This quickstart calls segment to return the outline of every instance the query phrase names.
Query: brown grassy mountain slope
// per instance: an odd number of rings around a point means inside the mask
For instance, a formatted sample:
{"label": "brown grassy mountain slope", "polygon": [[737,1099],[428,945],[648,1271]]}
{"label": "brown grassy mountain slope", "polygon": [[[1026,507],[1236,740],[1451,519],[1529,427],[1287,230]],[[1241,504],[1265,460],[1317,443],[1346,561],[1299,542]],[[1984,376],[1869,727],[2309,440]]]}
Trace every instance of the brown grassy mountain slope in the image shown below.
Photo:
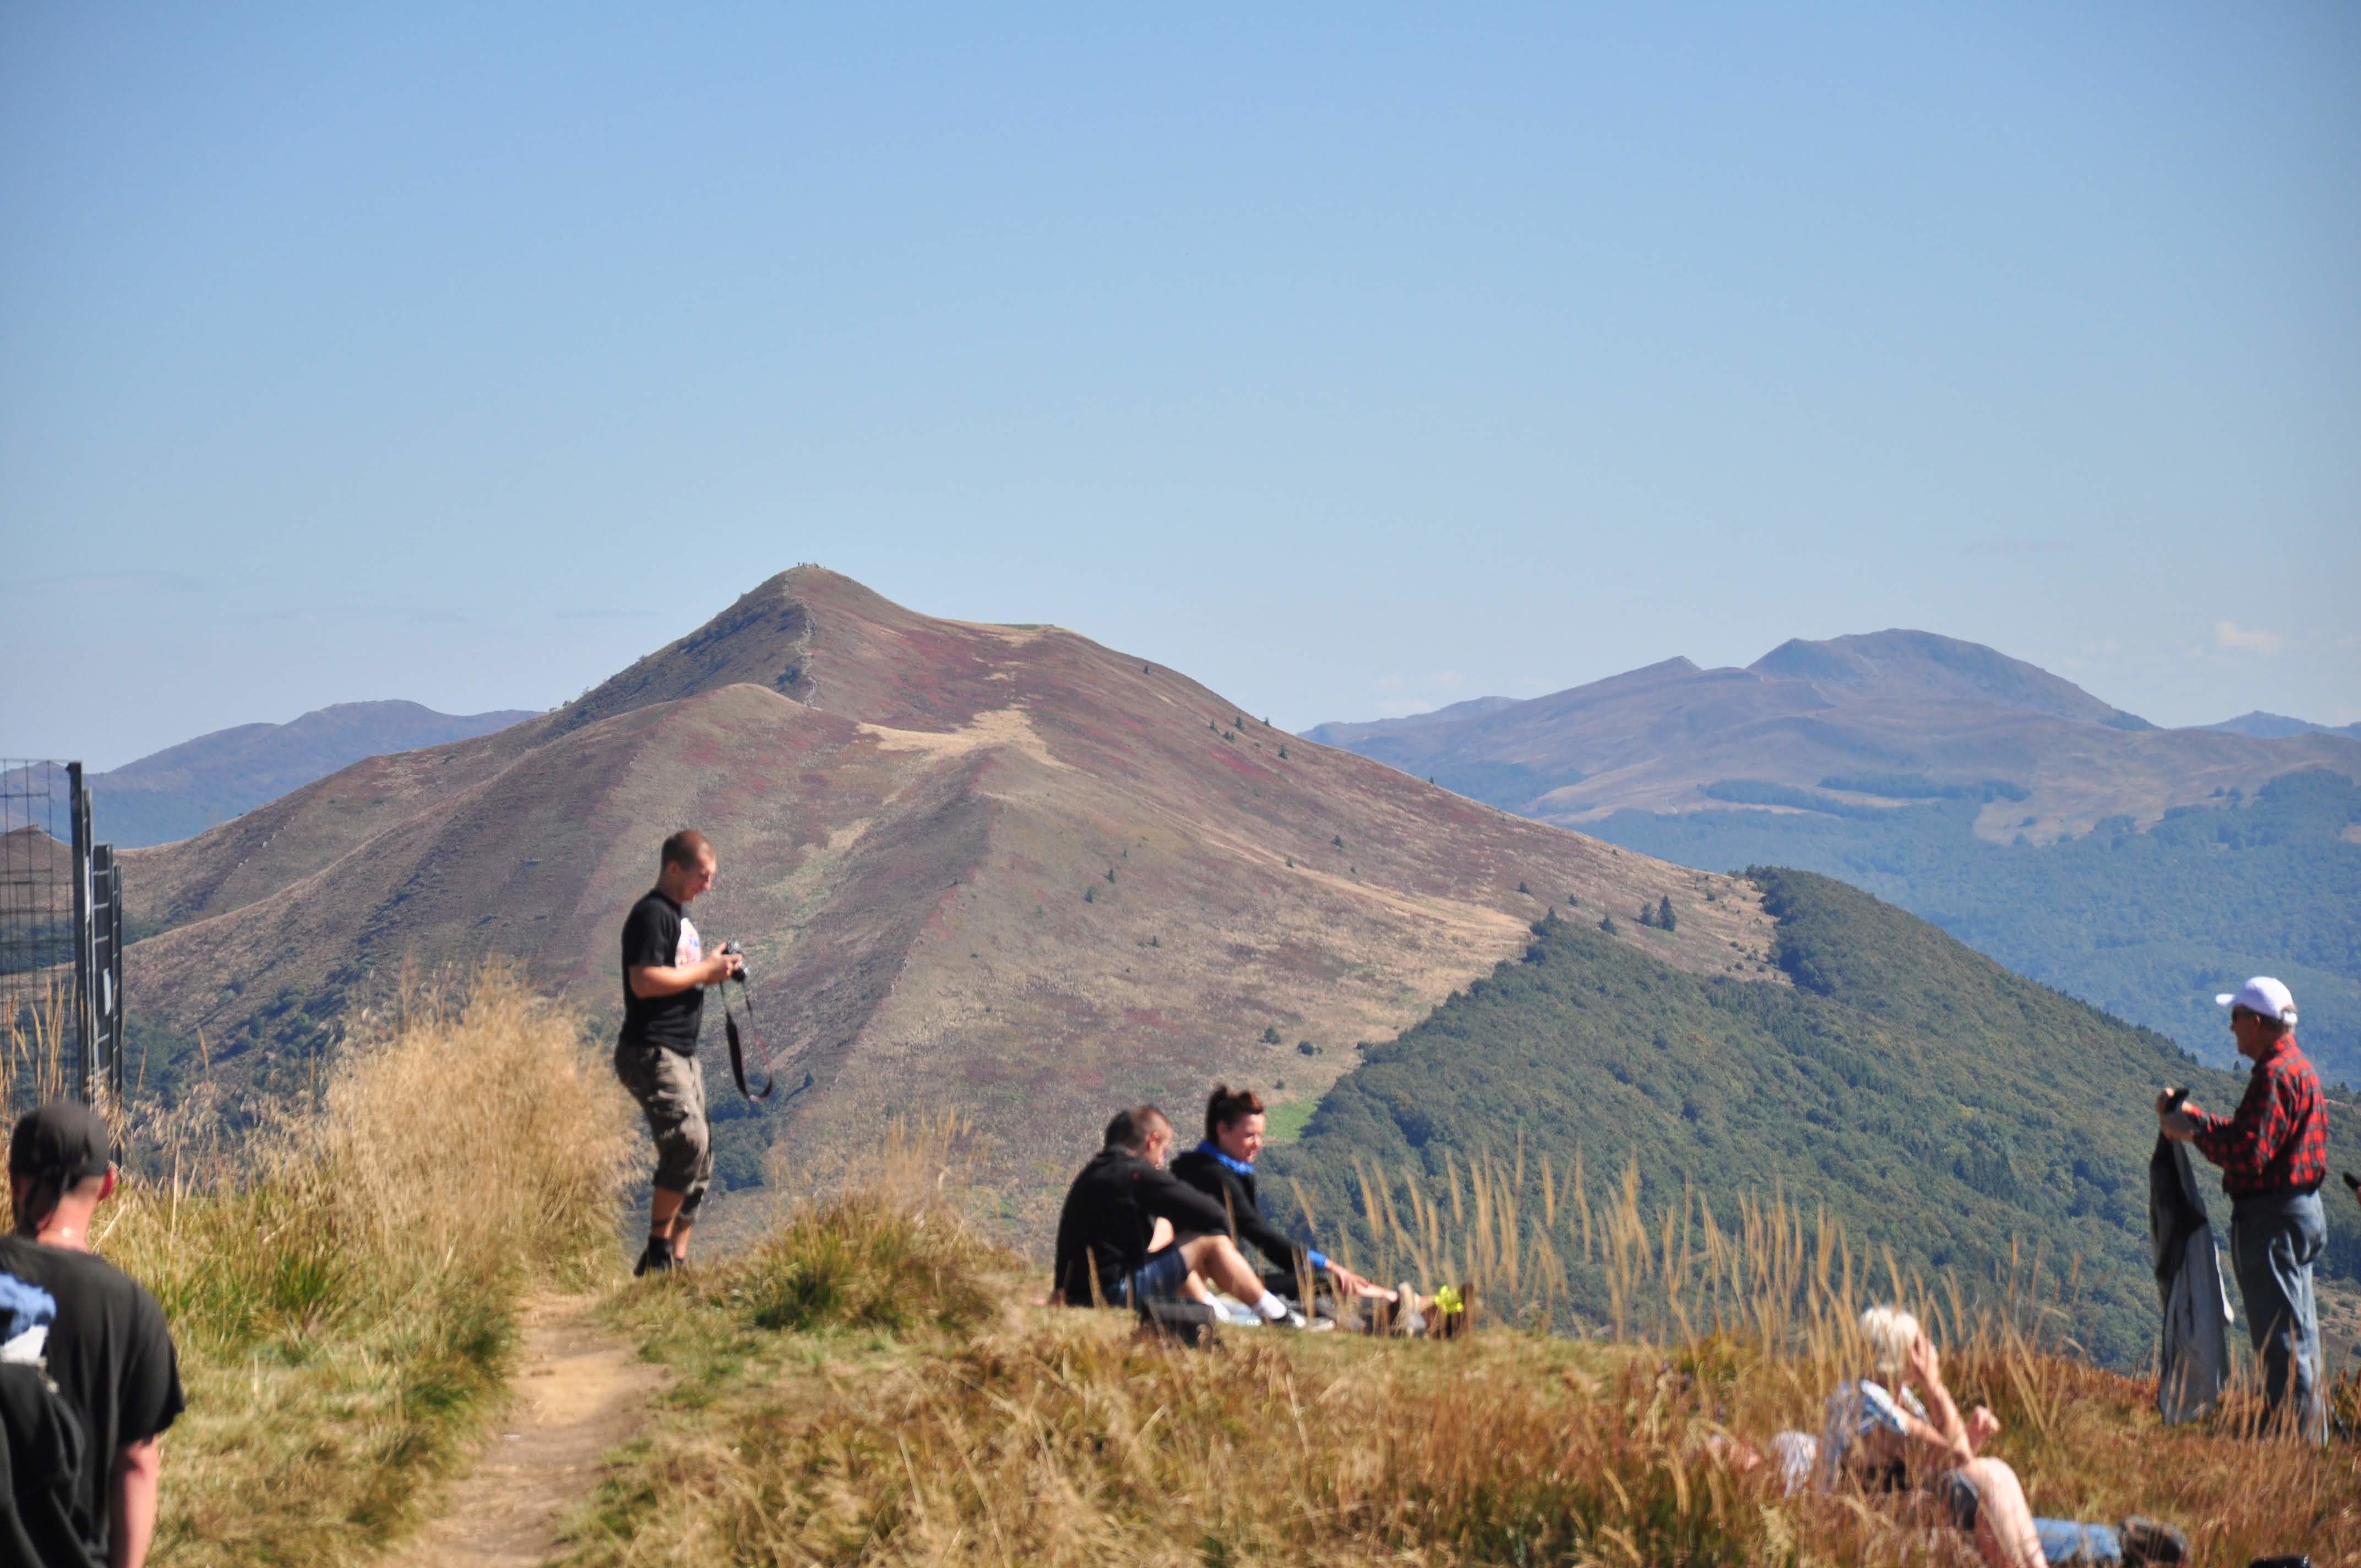
{"label": "brown grassy mountain slope", "polygon": [[[1354,1042],[1387,1038],[1526,941],[1526,925],[1571,894],[1590,918],[1611,909],[1632,941],[1689,970],[1725,972],[1769,936],[1756,890],[1505,815],[1364,759],[1282,735],[1183,676],[1057,629],[977,625],[917,616],[832,573],[798,567],[563,709],[478,740],[363,762],[190,841],[131,856],[129,891],[138,917],[172,927],[130,949],[129,987],[184,1036],[202,1025],[229,1069],[263,1080],[283,1069],[288,1021],[379,995],[397,966],[512,953],[544,983],[607,1018],[620,1010],[616,935],[624,908],[653,879],[657,839],[675,825],[699,825],[721,848],[721,881],[694,913],[703,932],[746,945],[771,1042],[817,1081],[781,1118],[800,1145],[864,1137],[896,1109],[958,1106],[997,1137],[1004,1179],[1035,1201],[1062,1179],[1113,1105],[1150,1095],[1183,1110],[1220,1074],[1312,1095],[1354,1063]],[[1636,909],[1668,894],[1681,916],[1675,934],[1639,928]]]}
{"label": "brown grassy mountain slope", "polygon": [[1830,794],[1853,806],[1898,805],[1887,795],[1827,786],[1823,781],[1918,774],[1938,784],[1974,785],[1994,779],[2023,789],[2025,797],[1992,799],[1976,822],[1980,837],[2006,843],[2021,831],[2037,843],[2087,831],[2098,819],[2125,814],[2143,823],[2233,787],[2251,794],[2272,778],[2314,764],[2361,774],[2361,741],[2326,732],[2265,738],[2214,729],[2160,729],[2105,704],[2061,678],[1980,645],[1918,631],[1894,630],[1817,642],[1791,641],[1746,668],[1705,669],[1678,658],[1526,702],[1463,704],[1443,713],[1367,723],[1322,725],[1308,736],[1378,759],[1539,819],[1574,826],[1626,808],[1663,812],[1765,806],[1760,798],[1719,799],[1705,791],[1721,782],[1746,781]]}

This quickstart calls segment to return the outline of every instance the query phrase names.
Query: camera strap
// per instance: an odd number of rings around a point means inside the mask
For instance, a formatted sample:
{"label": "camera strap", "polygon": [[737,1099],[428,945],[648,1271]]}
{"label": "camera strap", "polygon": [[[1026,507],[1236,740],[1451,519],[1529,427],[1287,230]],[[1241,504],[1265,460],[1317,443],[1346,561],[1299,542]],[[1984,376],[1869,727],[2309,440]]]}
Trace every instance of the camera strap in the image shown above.
{"label": "camera strap", "polygon": [[768,1101],[775,1088],[775,1072],[756,1021],[750,993],[742,970],[733,978],[740,984],[746,1014],[746,1033],[752,1036],[754,1051],[760,1056],[764,1084],[759,1091],[750,1089],[740,1027],[735,1014],[730,1010],[728,981],[720,986],[725,1014],[725,1032],[732,1073],[739,1092],[749,1101]]}

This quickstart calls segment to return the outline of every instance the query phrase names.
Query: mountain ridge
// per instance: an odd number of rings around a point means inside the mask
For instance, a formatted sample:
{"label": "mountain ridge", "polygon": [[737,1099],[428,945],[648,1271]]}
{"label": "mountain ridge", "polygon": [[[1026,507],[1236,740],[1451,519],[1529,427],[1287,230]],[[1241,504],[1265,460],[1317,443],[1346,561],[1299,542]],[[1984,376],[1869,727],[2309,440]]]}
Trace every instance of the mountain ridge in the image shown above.
{"label": "mountain ridge", "polygon": [[2330,726],[2257,709],[2230,719],[2197,728],[2267,739],[2283,738],[2306,734],[2322,733],[2361,739],[2361,723]]}
{"label": "mountain ridge", "polygon": [[2225,1062],[2228,1047],[2210,997],[2258,967],[2301,983],[2317,1059],[2329,1075],[2361,1083],[2361,823],[2349,781],[2361,780],[2361,741],[2299,724],[2252,736],[2228,727],[2158,729],[2022,661],[1956,640],[1897,630],[1815,643],[1788,641],[1748,669],[1701,670],[1670,660],[1562,692],[1442,723],[1361,725],[1337,730],[1340,744],[1474,796],[1668,860],[1713,868],[1773,863],[1836,876],[1923,916],[2022,973],[2161,1031],[2209,1061]]}
{"label": "mountain ridge", "polygon": [[1890,629],[1875,633],[1847,635],[1818,641],[1792,638],[1747,667],[1752,671],[1855,687],[1894,685],[1904,681],[1927,694],[1993,699],[2014,707],[2128,729],[2154,729],[2147,721],[2101,701],[2063,678],[1983,645],[1921,630]]}
{"label": "mountain ridge", "polygon": [[1841,788],[1845,779],[1918,773],[1941,787],[2002,779],[2023,790],[1993,802],[1978,819],[1977,833],[1993,842],[2056,840],[2122,814],[2145,823],[2232,789],[2250,794],[2283,773],[2319,763],[2361,771],[2361,740],[2324,730],[2261,737],[2215,729],[2161,729],[2036,666],[1982,645],[1917,630],[1896,629],[1818,641],[1789,640],[1745,668],[1702,668],[1684,658],[1668,659],[1568,689],[1445,718],[1438,715],[1318,726],[1305,732],[1535,818],[1575,828],[1620,810],[1695,811],[1767,804],[1708,793],[1716,782],[1746,782],[1808,791],[1835,790],[1866,809],[1891,798]]}
{"label": "mountain ridge", "polygon": [[565,707],[474,740],[364,761],[190,840],[126,855],[126,897],[148,938],[128,949],[129,992],[184,1054],[203,1028],[215,1070],[259,1091],[298,1081],[345,1012],[389,1000],[395,975],[500,955],[603,1025],[620,1010],[613,943],[624,908],[650,883],[662,834],[694,823],[721,846],[720,880],[697,908],[700,929],[745,942],[771,1046],[815,1085],[785,1113],[759,1119],[716,1105],[736,1173],[758,1173],[770,1131],[789,1127],[807,1155],[899,1113],[955,1108],[1003,1137],[996,1174],[1029,1205],[1067,1172],[1031,1151],[1087,1138],[1115,1102],[1189,1097],[1224,1073],[1287,1083],[1286,1100],[1314,1094],[1353,1060],[1357,1041],[1386,1038],[1523,941],[1527,924],[1570,895],[1602,912],[1675,894],[1701,912],[1658,945],[1678,964],[1719,972],[1768,938],[1758,899],[1746,887],[1515,817],[1357,757],[1284,735],[1175,671],[1055,628],[996,626],[921,616],[822,568],[783,573]]}

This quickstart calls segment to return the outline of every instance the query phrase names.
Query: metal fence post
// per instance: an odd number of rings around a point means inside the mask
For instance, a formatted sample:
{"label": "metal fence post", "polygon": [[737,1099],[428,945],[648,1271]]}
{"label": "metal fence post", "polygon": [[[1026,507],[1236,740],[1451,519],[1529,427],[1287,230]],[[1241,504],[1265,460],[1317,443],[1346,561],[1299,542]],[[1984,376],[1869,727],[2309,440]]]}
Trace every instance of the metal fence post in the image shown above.
{"label": "metal fence post", "polygon": [[93,1001],[89,1011],[93,1025],[85,1048],[85,1084],[93,1104],[103,1091],[109,1107],[121,1107],[123,1073],[122,915],[121,875],[112,843],[92,845],[92,900],[91,905]]}
{"label": "metal fence post", "polygon": [[80,761],[68,763],[73,902],[73,995],[71,1004],[78,1060],[70,1071],[67,1081],[78,1084],[81,1100],[88,1103],[92,1096],[90,1046],[94,1033],[96,992],[93,915],[91,802]]}

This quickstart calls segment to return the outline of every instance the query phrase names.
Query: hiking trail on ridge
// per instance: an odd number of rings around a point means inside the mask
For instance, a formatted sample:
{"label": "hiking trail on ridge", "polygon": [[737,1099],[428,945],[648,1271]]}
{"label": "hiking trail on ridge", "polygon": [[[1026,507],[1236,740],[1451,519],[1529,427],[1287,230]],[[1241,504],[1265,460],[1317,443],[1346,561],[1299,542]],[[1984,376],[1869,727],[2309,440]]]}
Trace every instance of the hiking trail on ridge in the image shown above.
{"label": "hiking trail on ridge", "polygon": [[442,1510],[385,1559],[394,1568],[533,1568],[557,1553],[556,1523],[565,1509],[588,1496],[599,1480],[604,1454],[629,1438],[645,1417],[650,1397],[664,1379],[661,1369],[639,1360],[630,1345],[599,1327],[592,1317],[598,1296],[540,1296],[527,1302],[522,1315],[523,1341],[508,1407],[495,1421],[471,1468],[453,1485]]}

